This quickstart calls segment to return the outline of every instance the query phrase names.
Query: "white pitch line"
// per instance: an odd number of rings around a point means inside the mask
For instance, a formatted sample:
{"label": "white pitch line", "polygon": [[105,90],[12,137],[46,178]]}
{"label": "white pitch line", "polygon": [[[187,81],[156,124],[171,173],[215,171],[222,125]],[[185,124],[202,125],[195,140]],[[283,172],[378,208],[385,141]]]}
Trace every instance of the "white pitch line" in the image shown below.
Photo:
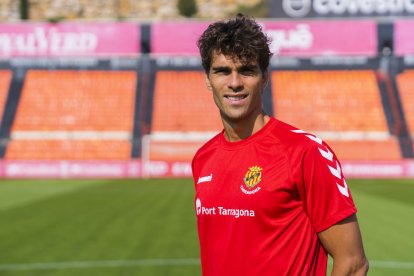
{"label": "white pitch line", "polygon": [[[198,258],[180,258],[170,259],[164,258],[166,259],[148,259],[126,260],[107,260],[85,261],[63,262],[32,263],[0,264],[0,271],[36,270],[72,269],[81,269],[105,267],[126,267],[149,266],[187,266],[200,265],[200,262]],[[370,260],[369,262],[371,268],[398,269],[414,270],[414,262],[387,261],[381,260]]]}
{"label": "white pitch line", "polygon": [[86,268],[109,267],[121,267],[148,266],[183,266],[200,265],[200,262],[198,258],[178,258],[176,259],[148,259],[126,260],[107,260],[85,261],[63,262],[27,263],[0,264],[0,271],[32,270],[42,270],[65,269],[79,269]]}

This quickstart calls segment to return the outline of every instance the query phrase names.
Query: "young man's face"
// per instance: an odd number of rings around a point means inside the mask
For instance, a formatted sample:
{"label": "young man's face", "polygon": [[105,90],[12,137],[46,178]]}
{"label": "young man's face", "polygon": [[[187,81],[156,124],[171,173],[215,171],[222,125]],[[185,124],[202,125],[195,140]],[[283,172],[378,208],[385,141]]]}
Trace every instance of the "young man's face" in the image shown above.
{"label": "young man's face", "polygon": [[267,72],[262,73],[256,60],[247,64],[243,64],[237,60],[214,51],[210,70],[206,76],[206,82],[209,89],[213,91],[214,100],[220,111],[222,119],[230,123],[234,123],[241,122],[254,116],[255,117],[262,112],[262,92],[266,85],[268,76]]}

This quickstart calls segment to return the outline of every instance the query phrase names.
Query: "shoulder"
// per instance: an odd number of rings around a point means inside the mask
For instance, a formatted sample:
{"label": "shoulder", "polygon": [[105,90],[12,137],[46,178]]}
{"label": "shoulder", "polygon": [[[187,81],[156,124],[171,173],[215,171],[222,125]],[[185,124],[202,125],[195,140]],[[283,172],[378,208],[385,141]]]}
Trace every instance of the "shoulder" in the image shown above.
{"label": "shoulder", "polygon": [[286,150],[299,151],[305,151],[306,149],[314,147],[316,142],[318,143],[321,139],[315,135],[307,132],[280,120],[276,120],[276,124],[272,131],[272,135],[283,145]]}
{"label": "shoulder", "polygon": [[311,160],[316,161],[326,159],[331,160],[336,159],[335,153],[331,149],[328,144],[315,134],[298,128],[281,121],[277,121],[277,127],[273,131],[282,145],[286,156],[288,159],[291,166],[300,167],[311,161]]}

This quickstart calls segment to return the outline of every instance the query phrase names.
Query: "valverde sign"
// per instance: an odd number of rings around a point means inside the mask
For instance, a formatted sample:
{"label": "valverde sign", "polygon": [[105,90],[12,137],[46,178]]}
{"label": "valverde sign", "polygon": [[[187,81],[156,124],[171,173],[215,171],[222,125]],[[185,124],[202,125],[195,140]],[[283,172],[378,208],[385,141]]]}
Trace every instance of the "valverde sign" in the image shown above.
{"label": "valverde sign", "polygon": [[[278,56],[295,56],[300,57],[336,55],[356,56],[354,55],[375,56],[377,49],[377,34],[376,23],[372,20],[364,20],[354,21],[344,20],[340,21],[338,20],[327,23],[324,21],[267,21],[261,22],[263,29],[272,40],[271,46],[271,51]],[[159,22],[153,24],[152,36],[151,39],[152,53],[162,55],[198,55],[198,49],[195,42],[209,24],[205,22]]]}
{"label": "valverde sign", "polygon": [[270,17],[283,18],[329,17],[371,17],[394,16],[414,16],[414,0],[270,0],[269,5]]}
{"label": "valverde sign", "polygon": [[140,44],[139,25],[131,23],[59,23],[55,24],[49,23],[19,23],[15,24],[0,24],[0,57],[27,56],[51,56],[116,55],[137,55],[140,51]]}
{"label": "valverde sign", "polygon": [[340,55],[353,56],[361,55],[368,56],[375,56],[377,49],[377,31],[375,21],[333,21],[328,24],[324,21],[283,22],[275,21],[264,22],[264,29],[272,40],[271,50],[274,54],[284,56],[301,56],[305,57],[314,56],[336,56]]}

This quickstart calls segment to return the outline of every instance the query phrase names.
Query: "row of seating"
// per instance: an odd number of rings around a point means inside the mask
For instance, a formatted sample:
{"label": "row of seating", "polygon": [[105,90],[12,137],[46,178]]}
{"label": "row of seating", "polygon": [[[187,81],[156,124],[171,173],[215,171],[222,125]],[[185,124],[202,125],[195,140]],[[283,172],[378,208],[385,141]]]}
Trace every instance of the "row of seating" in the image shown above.
{"label": "row of seating", "polygon": [[135,72],[120,71],[42,71],[28,70],[26,76],[13,127],[13,131],[33,131],[84,130],[131,131],[133,127],[133,118],[137,77]]}
{"label": "row of seating", "polygon": [[272,90],[273,94],[275,115],[280,118],[302,129],[310,131],[374,131],[387,132],[388,130],[384,111],[382,107],[381,98],[374,71],[358,71],[294,71],[274,72],[272,75]]}
{"label": "row of seating", "polygon": [[12,76],[12,71],[8,70],[0,70],[0,121],[2,118],[8,93],[11,82]]}
{"label": "row of seating", "polygon": [[406,70],[397,76],[397,82],[401,99],[403,111],[404,111],[405,117],[408,127],[408,128],[414,138],[414,70]]}
{"label": "row of seating", "polygon": [[[93,159],[98,160],[127,160],[131,158],[131,142],[134,120],[137,74],[133,71],[54,71],[28,70],[11,133],[12,138],[7,147],[5,158],[9,160],[58,160],[62,159],[77,160]],[[341,139],[333,139],[331,134],[324,137],[341,159],[354,160],[374,159],[379,160],[397,160],[402,158],[398,140],[389,133],[375,73],[371,70],[342,70],[340,71],[275,71],[271,74],[273,109],[276,117],[302,129],[319,134],[334,133]],[[151,129],[151,133],[219,132],[222,127],[220,118],[211,93],[206,87],[202,71],[160,71],[156,74]],[[151,159],[189,160],[200,143],[178,142],[167,141],[151,147]],[[397,80],[409,130],[414,133],[414,117],[409,115],[414,113],[414,70],[407,70],[398,76]],[[34,140],[30,138],[33,133],[54,136],[58,131],[68,133],[76,131],[92,132],[96,135],[107,133],[117,134],[127,133],[124,138],[98,140],[86,137],[75,139],[71,138],[41,139]],[[4,108],[4,104],[12,75],[8,70],[0,72],[0,108]],[[341,134],[347,136],[350,132],[368,136],[371,132],[381,137],[372,139],[342,139]]]}
{"label": "row of seating", "polygon": [[[29,70],[26,74],[25,79],[11,132],[11,137],[19,137],[10,141],[6,149],[5,160],[89,160],[127,160],[131,158],[131,144],[129,140],[133,129],[137,78],[136,71],[77,71],[73,70],[63,71]],[[95,136],[102,136],[108,133],[125,138],[117,139],[105,138],[97,141]],[[86,132],[83,138],[72,138],[71,132]],[[32,134],[43,135],[45,139],[32,139]],[[50,139],[54,136],[59,136],[55,139]]]}
{"label": "row of seating", "polygon": [[176,131],[180,132],[193,131],[216,131],[221,129],[222,127],[218,111],[214,103],[212,93],[206,87],[203,73],[199,71],[188,71],[184,72],[172,71],[159,71],[157,75],[154,92],[154,97],[152,131],[156,132],[161,131]]}

